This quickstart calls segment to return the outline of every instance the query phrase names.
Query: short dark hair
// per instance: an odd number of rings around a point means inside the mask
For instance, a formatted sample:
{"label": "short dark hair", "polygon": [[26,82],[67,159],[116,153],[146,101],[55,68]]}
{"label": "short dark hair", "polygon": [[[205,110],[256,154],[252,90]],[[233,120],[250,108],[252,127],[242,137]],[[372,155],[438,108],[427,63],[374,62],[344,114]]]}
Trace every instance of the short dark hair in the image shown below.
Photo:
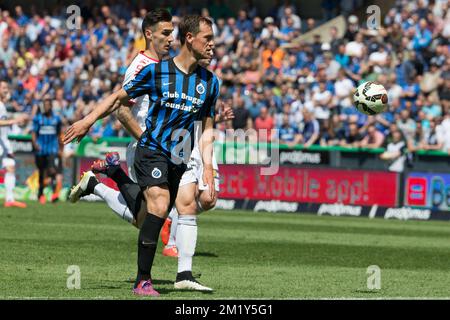
{"label": "short dark hair", "polygon": [[142,31],[145,35],[145,31],[147,28],[155,26],[157,23],[162,22],[171,22],[172,20],[172,16],[168,10],[162,8],[158,8],[156,9],[150,10],[146,15],[142,23]]}
{"label": "short dark hair", "polygon": [[203,17],[199,15],[186,15],[182,20],[179,25],[179,33],[181,46],[185,43],[186,35],[189,32],[195,35],[200,31],[200,23],[204,23],[212,27],[212,22],[210,19]]}

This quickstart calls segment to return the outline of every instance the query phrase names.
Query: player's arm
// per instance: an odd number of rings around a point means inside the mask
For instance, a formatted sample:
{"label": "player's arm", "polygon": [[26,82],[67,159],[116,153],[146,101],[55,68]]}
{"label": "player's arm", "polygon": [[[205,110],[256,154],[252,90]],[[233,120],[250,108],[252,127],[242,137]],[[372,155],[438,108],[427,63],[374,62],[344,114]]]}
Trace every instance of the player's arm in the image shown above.
{"label": "player's arm", "polygon": [[211,199],[215,199],[216,195],[214,182],[214,178],[212,161],[213,153],[214,131],[215,108],[217,100],[219,93],[219,84],[217,78],[214,78],[213,86],[213,90],[210,101],[209,99],[207,104],[209,104],[205,110],[206,111],[202,118],[202,131],[201,140],[199,144],[200,153],[202,157],[203,165],[203,179],[204,183],[208,185],[209,190],[209,194]]}
{"label": "player's arm", "polygon": [[108,115],[121,105],[127,105],[128,101],[130,100],[149,93],[153,90],[153,84],[150,80],[152,76],[152,70],[151,72],[152,65],[147,65],[137,74],[135,78],[131,80],[123,86],[123,88],[115,92],[109,96],[99,104],[84,118],[76,122],[66,131],[63,143],[65,144],[69,143],[76,138],[78,142],[84,137],[94,123],[99,119]]}
{"label": "player's arm", "polygon": [[25,122],[28,118],[28,116],[27,115],[23,115],[16,118],[6,119],[0,120],[0,127],[9,126],[16,124],[20,124]]}
{"label": "player's arm", "polygon": [[288,142],[287,144],[289,147],[293,147],[300,144],[303,138],[301,134],[300,133],[296,133],[294,137],[294,140],[292,142]]}
{"label": "player's arm", "polygon": [[10,126],[18,122],[14,119],[7,119],[5,120],[0,120],[0,127],[6,126]]}
{"label": "player's arm", "polygon": [[202,156],[203,166],[203,181],[208,185],[211,198],[215,198],[215,190],[213,172],[212,157],[213,153],[214,131],[213,133],[214,117],[207,117],[203,119],[202,124],[203,132],[202,130],[201,140],[199,144],[200,152]]}
{"label": "player's arm", "polygon": [[319,137],[319,127],[317,123],[314,123],[314,132],[311,137],[304,145],[305,148],[307,148],[309,147],[316,142]]}
{"label": "player's arm", "polygon": [[122,125],[134,138],[138,140],[141,136],[143,132],[141,128],[131,112],[131,109],[132,105],[128,106],[129,105],[121,105],[117,108],[116,115],[117,119],[119,120]]}
{"label": "player's arm", "polygon": [[39,126],[38,122],[36,118],[34,118],[33,121],[33,129],[31,133],[31,137],[33,149],[36,152],[38,152],[40,148],[37,142],[37,136],[39,128]]}
{"label": "player's arm", "polygon": [[68,128],[65,134],[63,142],[65,144],[69,144],[72,140],[77,139],[78,143],[84,137],[91,127],[97,120],[102,118],[108,115],[116,109],[113,109],[121,104],[118,102],[126,103],[126,101],[130,99],[126,91],[123,88],[118,91],[113,93],[104,100],[97,105],[86,117],[76,122]]}

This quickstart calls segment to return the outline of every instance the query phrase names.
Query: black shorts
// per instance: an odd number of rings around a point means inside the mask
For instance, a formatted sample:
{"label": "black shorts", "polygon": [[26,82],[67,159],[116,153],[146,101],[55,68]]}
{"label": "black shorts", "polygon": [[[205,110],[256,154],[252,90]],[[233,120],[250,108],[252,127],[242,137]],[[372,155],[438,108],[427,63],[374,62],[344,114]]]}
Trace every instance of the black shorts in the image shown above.
{"label": "black shorts", "polygon": [[56,154],[54,155],[36,155],[35,158],[35,162],[37,167],[40,171],[54,169],[56,173],[58,165],[57,160],[57,156]]}
{"label": "black shorts", "polygon": [[63,174],[63,161],[62,157],[58,156],[57,155],[55,161],[56,173],[59,174]]}
{"label": "black shorts", "polygon": [[169,212],[174,205],[177,194],[180,181],[186,169],[186,165],[184,164],[176,165],[171,162],[168,157],[164,155],[161,151],[148,149],[143,147],[137,146],[135,156],[134,166],[136,175],[137,182],[142,190],[146,189],[148,187],[167,185],[170,193],[170,197]]}

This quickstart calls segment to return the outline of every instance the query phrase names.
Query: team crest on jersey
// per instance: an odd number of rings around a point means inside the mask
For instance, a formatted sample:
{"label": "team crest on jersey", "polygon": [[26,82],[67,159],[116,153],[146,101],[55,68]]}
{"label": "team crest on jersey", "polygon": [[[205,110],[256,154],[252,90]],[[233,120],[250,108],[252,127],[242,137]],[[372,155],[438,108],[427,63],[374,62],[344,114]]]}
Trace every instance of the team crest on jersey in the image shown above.
{"label": "team crest on jersey", "polygon": [[196,91],[200,94],[203,94],[205,92],[205,88],[201,82],[200,85],[199,83],[196,87]]}
{"label": "team crest on jersey", "polygon": [[161,171],[157,168],[154,168],[151,174],[152,174],[152,177],[156,179],[159,179],[162,175]]}

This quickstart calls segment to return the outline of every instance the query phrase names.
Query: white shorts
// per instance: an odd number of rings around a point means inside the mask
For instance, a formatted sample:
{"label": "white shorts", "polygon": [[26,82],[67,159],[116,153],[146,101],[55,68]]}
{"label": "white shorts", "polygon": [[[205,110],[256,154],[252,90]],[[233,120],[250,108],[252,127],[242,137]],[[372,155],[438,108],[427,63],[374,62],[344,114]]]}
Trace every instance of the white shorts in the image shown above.
{"label": "white shorts", "polygon": [[128,173],[129,177],[135,182],[137,182],[134,166],[135,153],[136,151],[137,145],[137,141],[135,140],[131,142],[130,142],[128,146],[127,145],[126,158]]}
{"label": "white shorts", "polygon": [[[203,184],[203,163],[198,148],[194,148],[192,152],[191,157],[188,164],[188,170],[184,173],[182,177],[179,185],[180,187],[187,184],[192,183],[196,183],[201,191],[207,190],[208,186]],[[214,152],[213,153],[213,160],[212,158],[214,172],[213,170],[215,189],[218,193],[220,190],[220,179],[218,167]]]}
{"label": "white shorts", "polygon": [[11,158],[10,158],[4,153],[0,151],[0,168],[3,168],[15,166],[15,160]]}

